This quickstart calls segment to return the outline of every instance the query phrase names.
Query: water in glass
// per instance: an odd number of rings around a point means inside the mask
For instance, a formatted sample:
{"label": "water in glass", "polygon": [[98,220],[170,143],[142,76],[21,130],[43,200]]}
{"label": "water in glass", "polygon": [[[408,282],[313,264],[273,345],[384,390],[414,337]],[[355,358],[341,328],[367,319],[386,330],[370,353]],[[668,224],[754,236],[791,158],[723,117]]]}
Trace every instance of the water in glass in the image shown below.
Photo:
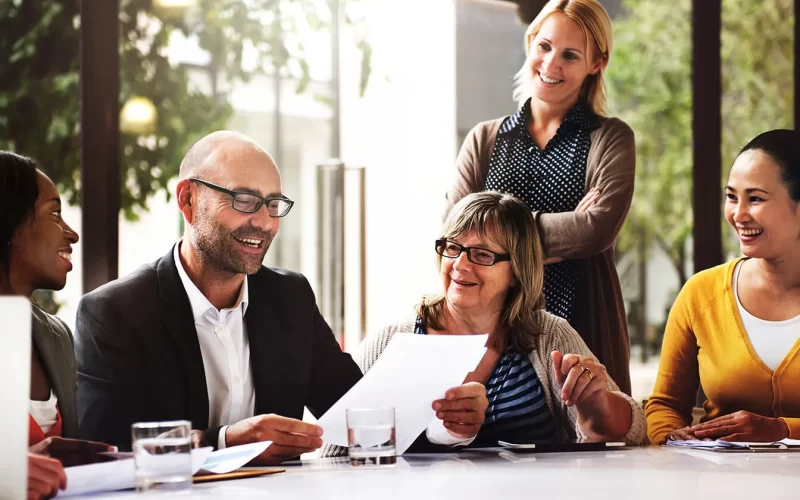
{"label": "water in glass", "polygon": [[351,465],[388,465],[396,463],[396,438],[394,425],[356,425],[348,428],[349,457]]}
{"label": "water in glass", "polygon": [[163,491],[172,494],[181,491],[190,491],[192,482],[191,443],[190,437],[165,437],[143,438],[137,439],[134,443],[134,449],[136,464],[136,490],[140,492]]}

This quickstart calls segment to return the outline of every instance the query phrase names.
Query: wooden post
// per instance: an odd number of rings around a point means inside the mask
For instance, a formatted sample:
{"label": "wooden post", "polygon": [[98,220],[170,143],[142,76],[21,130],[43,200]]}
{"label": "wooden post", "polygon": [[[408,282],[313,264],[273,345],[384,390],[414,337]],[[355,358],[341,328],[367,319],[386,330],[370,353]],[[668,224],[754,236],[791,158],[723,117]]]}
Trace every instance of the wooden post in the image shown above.
{"label": "wooden post", "polygon": [[794,123],[793,128],[796,130],[800,130],[800,0],[795,0],[794,5]]}
{"label": "wooden post", "polygon": [[119,119],[120,69],[119,52],[119,0],[80,0],[80,41],[81,183],[83,292],[86,293],[118,276],[118,220],[120,208],[120,172],[121,166]]}
{"label": "wooden post", "polygon": [[723,262],[721,223],[722,215],[721,174],[722,170],[721,145],[721,0],[692,0],[692,68],[693,114],[692,130],[693,138],[693,167],[692,171],[693,189],[693,257],[695,273],[717,265]]}

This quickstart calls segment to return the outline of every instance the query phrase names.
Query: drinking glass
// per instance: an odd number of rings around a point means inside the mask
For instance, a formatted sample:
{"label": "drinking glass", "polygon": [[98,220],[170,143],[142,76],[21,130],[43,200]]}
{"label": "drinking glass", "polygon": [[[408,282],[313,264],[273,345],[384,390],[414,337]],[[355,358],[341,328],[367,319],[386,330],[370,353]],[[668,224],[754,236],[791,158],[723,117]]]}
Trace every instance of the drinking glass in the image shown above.
{"label": "drinking glass", "polygon": [[388,465],[396,463],[396,446],[395,415],[394,408],[382,408],[380,409],[346,409],[346,416],[348,439],[348,454],[351,465]]}
{"label": "drinking glass", "polygon": [[191,436],[191,424],[188,420],[177,421],[138,423],[132,424],[132,441],[135,463],[136,492],[163,492],[173,494],[190,491],[192,483]]}

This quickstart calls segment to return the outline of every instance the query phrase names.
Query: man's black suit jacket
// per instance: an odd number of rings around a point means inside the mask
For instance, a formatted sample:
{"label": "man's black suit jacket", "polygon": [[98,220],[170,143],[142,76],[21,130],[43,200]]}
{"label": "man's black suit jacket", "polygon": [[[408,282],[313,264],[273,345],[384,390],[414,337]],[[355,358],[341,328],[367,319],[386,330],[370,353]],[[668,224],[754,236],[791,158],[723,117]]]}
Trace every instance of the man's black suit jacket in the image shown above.
{"label": "man's black suit jacket", "polygon": [[[219,427],[209,428],[209,406],[204,367],[189,299],[181,282],[171,249],[165,256],[125,277],[111,282],[84,296],[79,305],[75,338],[75,347],[78,369],[78,406],[81,437],[118,446],[122,451],[131,449],[131,423],[183,419],[191,421],[193,428],[205,430],[208,444],[216,447]],[[318,418],[361,378],[362,374],[350,355],[342,352],[316,305],[314,293],[304,276],[290,271],[262,267],[257,274],[249,276],[249,304],[245,315],[255,393],[255,415],[272,413],[301,420],[305,405]]]}

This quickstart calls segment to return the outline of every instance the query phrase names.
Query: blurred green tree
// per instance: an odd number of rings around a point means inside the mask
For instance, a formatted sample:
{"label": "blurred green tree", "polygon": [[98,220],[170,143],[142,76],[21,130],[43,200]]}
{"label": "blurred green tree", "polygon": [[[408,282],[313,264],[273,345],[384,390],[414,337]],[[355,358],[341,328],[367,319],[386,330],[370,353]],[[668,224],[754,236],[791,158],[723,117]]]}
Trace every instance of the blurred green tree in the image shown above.
{"label": "blurred green tree", "polygon": [[[183,9],[154,7],[152,0],[120,0],[120,106],[136,95],[151,100],[158,112],[154,131],[142,134],[126,133],[121,135],[122,170],[121,205],[126,217],[135,220],[137,210],[146,209],[148,197],[164,188],[176,174],[183,154],[193,142],[210,131],[223,128],[233,112],[230,103],[219,90],[221,82],[247,81],[254,73],[275,71],[298,82],[297,92],[305,92],[311,77],[302,34],[330,29],[332,0],[195,0],[194,6]],[[71,204],[79,204],[79,19],[78,0],[0,0],[0,149],[10,149],[35,157]],[[197,90],[190,85],[187,67],[170,60],[167,47],[176,31],[195,43],[207,54],[210,91]],[[362,92],[369,76],[369,48],[364,30],[355,30],[363,57]],[[349,5],[359,0],[339,0],[343,5],[345,23],[360,23],[347,15]]]}
{"label": "blurred green tree", "polygon": [[[624,119],[636,132],[637,158],[636,190],[630,216],[622,231],[618,245],[622,254],[635,248],[639,240],[658,245],[670,258],[681,283],[686,281],[687,256],[684,250],[691,235],[691,170],[692,166],[691,105],[691,0],[677,0],[667,3],[656,0],[624,0],[623,5],[629,15],[615,22],[615,48],[607,79],[612,114]],[[721,189],[736,153],[750,139],[761,132],[775,128],[792,126],[793,80],[793,0],[776,0],[766,3],[754,3],[747,0],[723,0],[722,67],[723,177],[719,186],[698,186],[699,189]]]}
{"label": "blurred green tree", "polygon": [[[614,21],[615,47],[607,77],[611,114],[624,120],[635,130],[637,153],[636,188],[630,213],[618,239],[618,256],[633,252],[636,258],[639,291],[646,289],[646,262],[654,244],[668,257],[681,286],[688,279],[691,267],[687,251],[692,233],[692,141],[703,137],[692,137],[691,48],[691,0],[622,0],[625,16]],[[749,0],[722,0],[722,143],[723,177],[718,185],[693,187],[704,190],[717,190],[723,186],[736,153],[749,140],[759,133],[774,128],[791,128],[793,119],[793,0],[773,0],[769,2],[753,2]],[[726,237],[725,248],[728,254],[738,252],[737,242]],[[638,315],[643,316],[646,304],[637,304]],[[731,235],[730,229],[723,229],[723,235]],[[643,317],[637,320],[646,328]]]}

